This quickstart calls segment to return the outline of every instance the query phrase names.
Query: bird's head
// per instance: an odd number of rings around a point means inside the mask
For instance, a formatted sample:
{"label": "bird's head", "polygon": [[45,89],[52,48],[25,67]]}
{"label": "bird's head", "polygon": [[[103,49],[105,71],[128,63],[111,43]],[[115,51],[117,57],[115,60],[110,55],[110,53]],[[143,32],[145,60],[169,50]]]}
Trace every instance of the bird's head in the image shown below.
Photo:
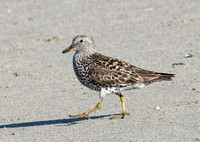
{"label": "bird's head", "polygon": [[90,37],[86,35],[79,35],[75,37],[74,37],[72,41],[72,44],[61,53],[64,53],[75,50],[76,52],[80,52],[84,51],[88,52],[86,51],[93,51],[94,49],[94,40]]}

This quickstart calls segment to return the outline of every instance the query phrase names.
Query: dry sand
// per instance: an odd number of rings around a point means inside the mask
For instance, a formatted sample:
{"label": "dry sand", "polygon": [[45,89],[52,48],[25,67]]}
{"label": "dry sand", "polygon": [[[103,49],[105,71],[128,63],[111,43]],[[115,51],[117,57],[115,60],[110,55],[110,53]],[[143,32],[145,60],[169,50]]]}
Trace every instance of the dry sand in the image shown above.
{"label": "dry sand", "polygon": [[[142,142],[157,141],[162,142],[169,141],[173,142],[178,141],[193,142],[200,141],[200,44],[200,0],[133,0],[121,1],[117,0],[101,1],[56,0],[52,1],[16,0],[0,0],[0,64],[0,141],[3,142],[39,142],[90,141],[135,141]],[[62,54],[62,50],[66,47],[71,44],[72,38],[79,34],[86,34],[94,38],[96,45],[96,50],[103,54],[121,59],[143,68],[156,71],[174,73],[177,75],[172,82],[167,82],[155,83],[139,90],[135,90],[124,92],[126,103],[126,109],[131,115],[122,120],[109,120],[110,115],[121,113],[121,106],[120,99],[116,96],[112,95],[106,96],[102,108],[91,114],[91,119],[72,119],[67,116],[70,114],[77,114],[83,112],[96,105],[98,98],[98,92],[91,91],[79,83],[74,74],[72,66],[72,57],[74,53]],[[191,53],[194,57],[188,58],[184,57],[187,53]],[[172,67],[172,63],[183,63],[186,65],[176,65]]]}

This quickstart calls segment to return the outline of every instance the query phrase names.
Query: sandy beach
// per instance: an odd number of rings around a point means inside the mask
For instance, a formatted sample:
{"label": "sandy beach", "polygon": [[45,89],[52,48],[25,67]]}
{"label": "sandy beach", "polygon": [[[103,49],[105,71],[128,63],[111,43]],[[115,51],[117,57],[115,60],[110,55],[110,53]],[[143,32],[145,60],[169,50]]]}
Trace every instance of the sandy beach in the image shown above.
{"label": "sandy beach", "polygon": [[[88,0],[84,1],[72,0],[36,1],[32,0],[10,1],[2,0],[0,3],[0,70],[0,142],[40,142],[95,141],[148,142],[196,142],[200,141],[200,7],[200,0],[151,0],[147,1],[143,0],[128,0],[124,1],[116,0],[108,0],[96,1]],[[90,114],[90,119],[86,118],[82,119],[70,118],[67,115],[82,113],[93,107],[97,104],[99,96],[98,92],[92,91],[80,84],[74,73],[72,63],[73,52],[62,54],[62,51],[71,44],[73,37],[83,34],[93,37],[96,45],[96,50],[102,54],[120,59],[137,66],[145,69],[160,72],[173,73],[177,76],[172,80],[174,81],[154,83],[142,89],[122,92],[125,97],[127,111],[131,115],[121,120],[109,120],[111,115],[121,113],[121,103],[119,97],[112,95],[106,96],[100,109]],[[192,57],[184,57],[190,53]]]}

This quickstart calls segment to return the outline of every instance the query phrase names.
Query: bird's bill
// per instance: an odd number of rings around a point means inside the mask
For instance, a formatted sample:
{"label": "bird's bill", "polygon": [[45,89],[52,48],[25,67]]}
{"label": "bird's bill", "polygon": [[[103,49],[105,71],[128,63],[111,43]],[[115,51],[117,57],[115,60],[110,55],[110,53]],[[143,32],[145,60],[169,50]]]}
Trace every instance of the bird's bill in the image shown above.
{"label": "bird's bill", "polygon": [[62,53],[70,52],[71,51],[75,50],[75,45],[71,44],[73,45],[71,45],[67,48],[65,50],[64,49]]}

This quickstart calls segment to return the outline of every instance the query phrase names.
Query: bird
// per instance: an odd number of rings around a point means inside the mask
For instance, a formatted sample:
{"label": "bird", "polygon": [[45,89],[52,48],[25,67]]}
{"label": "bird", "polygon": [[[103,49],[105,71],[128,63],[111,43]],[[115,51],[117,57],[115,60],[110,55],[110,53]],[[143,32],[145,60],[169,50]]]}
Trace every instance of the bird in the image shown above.
{"label": "bird", "polygon": [[86,35],[78,35],[72,39],[72,43],[69,47],[65,49],[62,53],[66,53],[75,50],[75,54],[73,56],[73,68],[76,75],[81,84],[95,91],[99,92],[99,99],[97,105],[91,109],[83,113],[75,115],[69,115],[69,117],[74,118],[83,118],[88,117],[89,119],[89,114],[102,106],[102,102],[105,96],[109,94],[114,94],[120,97],[122,105],[122,114],[115,116],[109,117],[112,119],[123,119],[130,114],[125,111],[125,101],[124,97],[121,92],[123,91],[135,89],[139,89],[148,85],[154,82],[167,81],[171,81],[175,74],[165,73],[156,72],[143,69],[130,64],[124,61],[98,53],[95,49],[95,44],[93,38]]}

